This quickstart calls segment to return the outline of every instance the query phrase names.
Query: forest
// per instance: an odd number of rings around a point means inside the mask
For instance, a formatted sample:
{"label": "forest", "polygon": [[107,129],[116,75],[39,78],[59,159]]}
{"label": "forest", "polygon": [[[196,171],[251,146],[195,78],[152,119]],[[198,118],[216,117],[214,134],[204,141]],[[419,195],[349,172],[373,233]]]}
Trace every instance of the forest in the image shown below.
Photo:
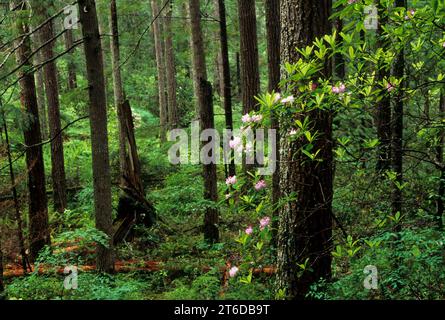
{"label": "forest", "polygon": [[0,0],[0,300],[445,300],[445,157],[445,0]]}

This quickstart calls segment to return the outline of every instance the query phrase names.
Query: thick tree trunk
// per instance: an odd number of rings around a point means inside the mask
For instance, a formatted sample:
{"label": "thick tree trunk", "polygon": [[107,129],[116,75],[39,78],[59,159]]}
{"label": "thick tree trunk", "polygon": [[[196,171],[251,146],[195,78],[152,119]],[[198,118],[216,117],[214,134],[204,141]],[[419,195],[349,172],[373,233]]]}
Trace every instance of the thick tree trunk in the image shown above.
{"label": "thick tree trunk", "polygon": [[[281,194],[286,197],[295,192],[298,200],[287,203],[280,210],[280,215],[278,239],[277,276],[277,288],[286,290],[287,296],[292,299],[303,299],[312,284],[321,278],[329,279],[331,275],[332,201],[333,191],[332,112],[324,110],[316,110],[300,115],[303,119],[308,115],[313,123],[312,131],[320,134],[314,144],[314,150],[320,150],[319,156],[322,161],[309,161],[307,156],[303,155],[299,150],[306,142],[302,140],[290,142],[285,135],[281,139],[281,165],[280,169],[281,187]],[[281,0],[281,62],[294,63],[300,58],[295,48],[302,48],[313,43],[316,37],[320,37],[331,32],[331,24],[329,20],[330,10],[332,5],[331,0],[324,0],[315,2],[311,0]],[[320,73],[321,78],[330,78],[332,70],[329,62]],[[304,264],[307,260],[307,269],[301,275],[297,263]],[[284,132],[285,119],[283,119],[282,127]]]}
{"label": "thick tree trunk", "polygon": [[[54,56],[54,41],[50,41],[54,38],[53,24],[51,20],[40,29],[39,34],[41,43],[49,43],[42,48],[42,56],[44,61],[48,61],[43,68],[44,74],[45,91],[48,104],[48,116],[51,141],[51,153],[52,175],[54,205],[54,209],[63,214],[67,206],[66,183],[63,143],[63,135],[59,133],[61,131],[60,108],[57,69],[56,62],[51,60]],[[50,16],[45,7],[40,2],[35,2],[35,8],[38,13],[41,22],[48,20]]]}
{"label": "thick tree trunk", "polygon": [[[392,138],[392,168],[396,175],[396,180],[400,186],[403,184],[403,113],[404,103],[403,99],[404,91],[403,92],[404,84],[403,80],[395,96],[393,117],[392,122],[393,123],[392,130],[393,137]],[[392,201],[392,211],[393,215],[399,212],[402,216],[403,199],[402,190],[395,184],[393,184]],[[403,48],[397,57],[393,67],[393,75],[398,79],[403,78],[405,63],[404,51]],[[406,7],[406,0],[396,0],[396,7]]]}
{"label": "thick tree trunk", "polygon": [[247,113],[257,109],[257,102],[254,96],[258,96],[260,89],[259,64],[258,51],[257,28],[255,4],[255,0],[238,0],[238,7],[240,35],[241,68],[241,83],[242,91],[243,113]]}
{"label": "thick tree trunk", "polygon": [[112,241],[112,210],[111,185],[107,124],[107,118],[102,51],[99,33],[95,1],[93,0],[79,0],[78,2],[84,40],[85,55],[87,68],[87,74],[89,86],[89,104],[92,151],[93,173],[94,199],[96,226],[97,229],[104,232],[110,239],[108,248],[99,244],[97,252],[97,267],[99,271],[108,272],[112,272],[114,268]]}
{"label": "thick tree trunk", "polygon": [[[72,90],[76,88],[77,88],[77,81],[76,66],[74,60],[74,54],[71,50],[67,55],[68,65],[68,80],[67,87],[68,85],[68,90]],[[64,35],[65,39],[65,50],[68,50],[73,46],[74,42],[74,37],[73,32],[71,29],[67,29]]]}
{"label": "thick tree trunk", "polygon": [[[280,0],[266,0],[266,18],[267,40],[268,64],[268,76],[269,74],[268,89],[269,92],[279,92],[280,72],[280,33],[281,29],[280,20]],[[272,201],[273,205],[278,204],[280,197],[279,156],[278,153],[276,161],[276,170],[273,174],[272,179]],[[271,118],[271,123],[272,129],[275,129],[277,133],[277,140],[276,150],[280,150],[279,143],[280,140],[279,135],[279,119],[272,111]],[[276,246],[277,239],[278,219],[278,210],[275,210],[273,214],[275,218],[273,224],[273,228],[274,232],[273,241]]]}
{"label": "thick tree trunk", "polygon": [[[221,74],[220,78],[221,84],[221,96],[223,100],[223,103],[225,115],[225,121],[226,129],[233,130],[232,98],[232,92],[228,46],[228,44],[226,14],[225,1],[223,0],[217,0],[218,13],[219,19],[219,28],[220,34],[219,34],[221,49],[220,53],[221,57]],[[234,160],[232,160],[228,167],[228,176],[235,176],[236,173]],[[231,152],[232,156],[233,159],[233,152]]]}
{"label": "thick tree trunk", "polygon": [[[200,10],[200,0],[189,0],[189,8],[191,20],[192,40],[192,49],[195,81],[199,81],[198,91],[196,94],[198,100],[200,123],[201,130],[210,129],[214,129],[214,120],[212,91],[211,84],[207,81],[206,70],[205,55],[201,25]],[[217,179],[216,164],[214,160],[211,164],[203,164],[204,193],[204,199],[211,201],[215,203],[215,207],[207,208],[204,217],[204,239],[211,244],[219,241],[218,220],[218,212],[216,208],[216,203],[218,199],[217,188]],[[203,141],[202,146],[213,143],[213,150],[218,147],[214,145],[215,141],[213,136],[210,141]]]}
{"label": "thick tree trunk", "polygon": [[[168,103],[166,97],[166,83],[165,66],[163,50],[163,46],[162,44],[163,40],[161,34],[159,18],[154,21],[153,26],[153,30],[155,42],[156,60],[158,77],[159,99],[160,128],[160,138],[161,142],[166,142],[166,136],[168,116],[167,114],[168,110]],[[157,0],[151,0],[152,14],[154,18],[158,15],[159,11]]]}
{"label": "thick tree trunk", "polygon": [[[16,52],[17,64],[23,64],[23,67],[19,73],[20,80],[21,102],[27,121],[24,131],[24,141],[27,146],[26,153],[26,161],[28,173],[29,205],[29,230],[30,256],[31,260],[35,260],[40,250],[46,245],[50,245],[50,235],[48,223],[48,215],[44,165],[41,142],[41,134],[34,75],[25,71],[31,68],[30,56],[31,48],[29,38],[19,37],[16,44],[22,43]],[[24,19],[17,19],[17,28],[19,33],[22,34],[29,32],[29,28]],[[12,6],[16,11],[26,10],[26,2],[22,1],[12,1]]]}
{"label": "thick tree trunk", "polygon": [[172,16],[173,8],[171,2],[165,16],[165,53],[166,69],[167,85],[168,107],[168,120],[170,129],[178,128],[177,127],[179,123],[177,107],[177,102],[176,93],[177,89],[176,78],[176,67],[174,50],[173,41],[172,20]]}
{"label": "thick tree trunk", "polygon": [[[380,142],[378,148],[377,171],[382,171],[389,170],[391,166],[391,103],[390,96],[385,87],[381,87],[383,94],[382,99],[378,102],[376,119],[377,131],[377,135]],[[389,44],[387,40],[383,39],[383,28],[387,22],[387,8],[383,7],[383,5],[378,2],[379,22],[377,32],[377,46],[385,51],[387,51]],[[387,67],[379,66],[379,70],[377,72],[377,81],[382,84],[384,79],[389,80],[390,71]]]}

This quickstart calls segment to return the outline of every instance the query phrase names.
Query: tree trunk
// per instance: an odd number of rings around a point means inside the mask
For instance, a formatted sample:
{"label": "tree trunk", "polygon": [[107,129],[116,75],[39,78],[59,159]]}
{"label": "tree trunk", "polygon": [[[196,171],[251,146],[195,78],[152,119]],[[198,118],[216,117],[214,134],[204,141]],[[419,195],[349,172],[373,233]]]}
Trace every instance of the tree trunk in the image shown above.
{"label": "tree trunk", "polygon": [[[220,33],[219,35],[221,48],[220,52],[221,58],[221,71],[222,75],[220,76],[221,86],[220,84],[221,92],[221,96],[223,100],[223,104],[225,113],[225,121],[226,129],[233,130],[232,100],[232,92],[228,46],[228,44],[226,14],[225,1],[223,0],[217,0],[218,13],[219,19],[219,29]],[[232,160],[228,167],[228,176],[235,176],[236,174],[234,159]],[[233,158],[233,150],[231,151],[231,158]]]}
{"label": "tree trunk", "polygon": [[[377,171],[382,171],[389,170],[391,165],[391,104],[390,95],[386,88],[382,87],[383,96],[377,107],[377,117],[376,121],[377,127],[377,135],[380,142],[378,148]],[[387,22],[387,8],[378,2],[379,20],[377,32],[377,47],[387,51],[389,44],[387,40],[383,39],[383,26],[385,26]],[[377,82],[382,84],[384,79],[389,80],[390,71],[385,66],[378,66],[379,70],[377,72]]]}
{"label": "tree trunk", "polygon": [[[268,76],[269,74],[268,89],[269,92],[279,92],[280,72],[280,31],[281,27],[280,22],[280,0],[266,0],[265,4],[266,6],[266,18],[267,40],[268,66]],[[272,176],[272,202],[274,206],[279,203],[280,196],[279,155],[277,155],[276,164],[276,169]],[[271,117],[271,127],[277,131],[277,140],[276,150],[280,150],[279,143],[280,140],[279,135],[279,120],[273,111]],[[273,229],[274,231],[273,242],[276,246],[277,237],[278,219],[278,210],[274,210],[273,214],[275,218],[273,222]]]}
{"label": "tree trunk", "polygon": [[238,5],[240,36],[241,68],[241,81],[242,93],[243,113],[248,113],[257,109],[257,102],[255,98],[260,93],[260,85],[258,53],[257,26],[256,18],[255,1],[253,0],[238,0]]}
{"label": "tree trunk", "polygon": [[[68,90],[72,90],[76,88],[77,88],[77,81],[76,66],[74,60],[74,54],[71,50],[68,54],[67,58],[68,62]],[[65,38],[65,50],[68,50],[73,46],[74,42],[74,37],[72,29],[67,29],[64,36]]]}
{"label": "tree trunk", "polygon": [[[22,267],[26,275],[28,270],[29,262],[26,251],[23,233],[23,224],[17,192],[15,175],[13,167],[13,164],[10,147],[9,136],[6,120],[3,110],[2,109],[3,130],[4,128],[5,137],[6,149],[8,160],[9,174],[10,172],[11,188],[15,211],[15,218],[17,225],[17,234],[19,251],[21,256],[22,262]],[[2,106],[0,100],[0,108]],[[32,271],[30,267],[30,271]]]}
{"label": "tree trunk", "polygon": [[[436,149],[437,156],[437,161],[441,164],[439,184],[438,192],[437,205],[437,210],[436,217],[439,230],[443,230],[443,214],[445,207],[444,201],[445,199],[445,169],[443,153],[444,149],[445,135],[445,130],[442,126],[439,133],[439,138],[438,145]],[[445,103],[444,90],[441,90],[440,94],[439,109],[439,119],[443,119],[445,115]]]}
{"label": "tree trunk", "polygon": [[[392,132],[393,136],[392,141],[392,168],[396,175],[396,181],[399,185],[403,185],[403,113],[404,103],[403,99],[404,91],[403,92],[404,84],[403,80],[395,96],[393,117],[392,122],[393,123]],[[401,189],[397,187],[397,185],[393,183],[392,202],[392,214],[394,215],[398,212],[402,215],[403,197]],[[393,68],[393,76],[400,80],[403,77],[405,64],[404,50],[402,48],[401,51],[396,58]],[[396,0],[396,7],[406,7],[406,0]]]}
{"label": "tree trunk", "polygon": [[125,185],[126,183],[125,177],[128,171],[127,162],[126,137],[126,120],[124,117],[122,110],[125,98],[120,67],[120,54],[119,39],[118,20],[116,0],[111,0],[110,5],[110,30],[112,35],[110,45],[111,43],[111,55],[113,75],[114,102],[117,111],[119,127],[119,159],[121,178],[121,185]]}
{"label": "tree trunk", "polygon": [[[66,181],[64,161],[63,138],[61,131],[60,108],[57,69],[56,62],[51,60],[54,56],[54,41],[50,41],[54,38],[53,24],[51,20],[39,30],[40,43],[49,43],[42,48],[42,56],[44,61],[48,61],[43,68],[44,74],[45,91],[48,104],[48,114],[51,143],[52,182],[53,186],[54,209],[60,213],[64,212],[67,206],[66,185]],[[35,2],[35,8],[38,13],[41,22],[48,20],[50,15],[44,5],[40,2]]]}
{"label": "tree trunk", "polygon": [[[207,81],[205,55],[201,25],[200,8],[200,0],[189,0],[189,8],[191,20],[192,40],[192,50],[195,80],[199,82],[199,90],[196,94],[198,101],[200,121],[200,126],[202,131],[206,129],[214,129],[214,120],[212,91],[211,84]],[[216,205],[218,199],[217,188],[217,180],[216,163],[213,161],[212,163],[203,165],[204,193],[204,199],[214,202],[216,206],[206,208],[204,219],[204,240],[210,243],[214,243],[219,241],[219,233],[217,225],[219,220]],[[213,136],[210,141],[203,141],[202,145],[208,145],[209,143],[213,145],[213,151],[220,146],[215,146],[215,141]]]}
{"label": "tree trunk", "polygon": [[[36,259],[40,250],[46,245],[50,245],[50,235],[48,223],[48,215],[44,165],[41,142],[41,134],[34,75],[26,71],[32,67],[30,60],[31,49],[30,42],[28,37],[19,37],[16,44],[20,44],[16,52],[16,58],[19,65],[23,64],[23,67],[19,73],[20,80],[21,102],[27,121],[24,131],[24,139],[26,146],[26,161],[28,173],[29,205],[29,229],[30,257],[33,262]],[[29,28],[24,19],[17,19],[17,29],[20,34],[25,34],[29,32]],[[27,10],[26,2],[22,1],[12,1],[12,7],[18,11]]]}
{"label": "tree trunk", "polygon": [[[320,135],[314,143],[314,150],[320,150],[320,156],[321,162],[311,161],[298,150],[307,143],[301,139],[291,143],[285,135],[281,137],[281,165],[280,169],[281,189],[281,194],[286,197],[295,192],[297,199],[284,205],[280,210],[278,241],[277,274],[277,288],[286,290],[287,296],[292,299],[303,299],[308,291],[311,284],[322,278],[329,279],[331,275],[332,202],[333,188],[332,119],[332,111],[316,110],[298,115],[303,119],[308,115],[313,123],[313,130]],[[300,56],[294,48],[302,48],[313,43],[316,37],[320,37],[331,32],[331,24],[329,18],[332,4],[331,0],[324,0],[315,2],[311,0],[281,0],[281,62],[296,63]],[[321,70],[319,76],[326,79],[330,78],[332,71],[330,63],[326,63],[324,70]],[[312,268],[301,273],[296,263],[304,264],[307,260],[307,268]],[[283,118],[282,129],[285,123]]]}
{"label": "tree trunk", "polygon": [[[158,77],[159,99],[160,128],[160,137],[161,143],[166,142],[167,120],[168,122],[167,115],[167,101],[165,91],[166,93],[166,86],[165,65],[164,60],[162,40],[159,19],[156,19],[153,24],[153,30],[155,42],[156,60]],[[151,0],[152,14],[154,19],[158,15],[159,11],[157,0]]]}
{"label": "tree trunk", "polygon": [[99,33],[95,1],[93,0],[79,0],[78,2],[83,34],[85,41],[84,45],[87,70],[87,75],[89,86],[89,105],[92,151],[93,173],[94,200],[96,228],[108,235],[110,239],[108,248],[98,244],[97,255],[97,270],[104,272],[112,272],[114,268],[112,241],[112,210],[111,187],[107,124],[107,110],[106,105],[102,51]]}
{"label": "tree trunk", "polygon": [[172,20],[172,16],[173,8],[171,2],[165,16],[165,51],[166,69],[167,85],[168,107],[168,120],[170,129],[178,128],[177,127],[179,123],[177,107],[177,102],[176,93],[177,89],[176,78],[176,68],[174,50],[173,41]]}
{"label": "tree trunk", "polygon": [[0,237],[0,300],[2,300],[2,298],[1,296],[4,291],[3,273],[3,257],[2,244],[2,240]]}
{"label": "tree trunk", "polygon": [[[48,140],[48,125],[45,94],[44,81],[43,69],[41,68],[36,71],[36,90],[40,121],[42,140]],[[42,55],[42,51],[37,52],[34,60],[37,65],[43,63]],[[37,38],[37,36],[34,37],[34,43],[40,43]],[[34,47],[38,47],[35,44]]]}

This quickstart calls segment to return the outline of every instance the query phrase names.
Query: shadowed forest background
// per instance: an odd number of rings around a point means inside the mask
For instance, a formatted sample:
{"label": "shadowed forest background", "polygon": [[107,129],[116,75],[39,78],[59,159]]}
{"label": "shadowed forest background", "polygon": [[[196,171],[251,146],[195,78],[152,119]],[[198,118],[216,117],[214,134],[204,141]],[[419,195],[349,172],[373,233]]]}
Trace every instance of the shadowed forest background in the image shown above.
{"label": "shadowed forest background", "polygon": [[[445,236],[442,223],[445,205],[445,0],[125,0],[0,0],[0,299],[22,300],[71,299],[201,300],[232,299],[254,300],[271,299],[396,299],[445,299]],[[228,162],[204,164],[172,164],[168,155],[176,140],[169,139],[171,130],[181,128],[190,134],[192,121],[199,122],[201,130],[216,128],[222,137],[219,146],[208,136],[188,143],[206,146],[223,149],[223,142],[229,144]],[[265,164],[277,167],[273,175],[260,175],[261,164],[235,164],[233,158],[238,151],[246,155],[262,141],[249,144],[243,136],[222,136],[224,128],[245,130],[274,129],[278,136],[266,133],[265,150],[276,150],[276,160],[266,151]],[[188,151],[178,150],[177,155],[187,159]]]}

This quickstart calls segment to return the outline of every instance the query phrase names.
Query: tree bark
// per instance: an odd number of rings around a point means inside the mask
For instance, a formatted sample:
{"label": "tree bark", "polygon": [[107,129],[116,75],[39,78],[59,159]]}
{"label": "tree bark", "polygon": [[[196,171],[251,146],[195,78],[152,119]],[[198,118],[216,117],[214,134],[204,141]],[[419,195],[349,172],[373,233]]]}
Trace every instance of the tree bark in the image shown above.
{"label": "tree bark", "polygon": [[[38,69],[36,72],[36,90],[40,121],[42,140],[47,140],[49,135],[48,132],[48,120],[47,114],[45,94],[44,81],[43,69]],[[36,64],[40,64],[43,62],[41,50],[36,55],[34,60]],[[36,35],[34,38],[34,43],[39,43]],[[34,47],[38,47],[35,44]]]}
{"label": "tree bark", "polygon": [[[26,161],[28,173],[29,205],[29,231],[30,257],[33,262],[36,259],[40,250],[46,245],[50,245],[50,239],[45,178],[45,174],[41,142],[41,132],[34,76],[33,74],[26,71],[32,67],[30,60],[31,49],[29,37],[20,36],[17,41],[17,44],[22,43],[16,51],[16,60],[19,65],[23,64],[23,68],[19,71],[21,103],[27,120],[24,131],[24,139],[26,146]],[[26,19],[17,19],[16,25],[19,33],[22,35],[29,32],[29,26],[25,23]],[[12,8],[19,12],[28,8],[25,1],[11,1]]]}
{"label": "tree bark", "polygon": [[167,85],[168,107],[168,120],[170,129],[178,128],[177,127],[179,123],[177,107],[177,101],[176,94],[177,90],[176,75],[176,66],[175,59],[173,42],[172,19],[172,11],[173,13],[172,1],[165,15],[165,51],[166,69]]}
{"label": "tree bark", "polygon": [[[51,20],[39,30],[40,43],[49,43],[42,48],[42,56],[44,61],[49,61],[43,66],[45,89],[48,106],[48,116],[51,141],[51,147],[52,181],[53,187],[54,209],[63,214],[67,206],[66,180],[64,160],[63,139],[63,135],[60,134],[61,128],[60,111],[59,92],[57,70],[56,62],[52,60],[54,56],[54,41],[50,41],[54,38],[53,24]],[[36,10],[42,23],[50,18],[50,16],[44,3],[40,2],[33,2]]]}
{"label": "tree bark", "polygon": [[[221,96],[223,100],[223,103],[225,115],[225,121],[226,129],[233,130],[232,98],[232,92],[228,46],[228,44],[226,14],[225,1],[223,0],[217,0],[217,4],[219,20],[219,29],[220,33],[219,35],[221,50],[220,48],[221,64],[221,71],[222,75],[220,76],[221,86]],[[233,159],[232,159],[228,167],[228,176],[236,176],[235,164]],[[231,151],[231,159],[233,156],[233,151]]]}
{"label": "tree bark", "polygon": [[[166,97],[166,85],[165,66],[161,33],[160,26],[159,18],[154,21],[153,26],[153,30],[155,43],[156,59],[158,78],[159,100],[160,127],[160,137],[161,143],[166,142],[166,136],[168,116],[167,113],[168,103]],[[154,19],[158,15],[159,11],[157,0],[151,0],[152,14]]]}
{"label": "tree bark", "polygon": [[[281,27],[280,22],[280,0],[266,0],[265,4],[266,6],[266,20],[267,42],[268,64],[268,76],[269,74],[268,89],[269,92],[279,92],[280,90],[279,86],[280,78],[280,31]],[[280,188],[279,165],[280,158],[278,153],[276,161],[276,169],[272,176],[272,202],[274,206],[279,203],[280,195]],[[271,116],[271,127],[277,131],[277,140],[276,150],[280,150],[279,143],[280,140],[279,135],[279,118],[272,111]],[[277,241],[278,217],[278,210],[274,210],[273,214],[275,218],[273,224],[273,242],[275,246]]]}
{"label": "tree bark", "polygon": [[107,124],[107,110],[106,105],[102,51],[99,33],[95,1],[93,0],[79,0],[78,2],[84,40],[85,42],[84,46],[87,69],[87,75],[89,86],[89,105],[92,151],[93,173],[94,201],[96,225],[97,229],[105,233],[109,238],[108,247],[102,245],[98,245],[97,254],[97,267],[99,271],[106,272],[112,272],[114,268],[112,241],[112,210],[111,187]]}
{"label": "tree bark", "polygon": [[[29,262],[25,247],[23,232],[23,224],[18,197],[16,185],[16,182],[11,153],[10,146],[8,129],[5,116],[2,109],[3,130],[4,128],[5,137],[6,149],[8,160],[9,174],[10,172],[11,188],[15,211],[15,219],[17,224],[17,228],[18,246],[22,261],[22,267],[26,275],[29,266]],[[0,108],[1,106],[1,98],[0,101]]]}
{"label": "tree bark", "polygon": [[[67,87],[68,85],[68,90],[72,90],[76,88],[77,88],[77,79],[76,66],[74,60],[74,54],[71,50],[67,55],[68,65],[68,80]],[[74,42],[74,37],[73,32],[71,29],[67,29],[64,36],[65,38],[65,50],[69,49],[73,46]]]}
{"label": "tree bark", "polygon": [[[210,129],[214,129],[214,120],[212,90],[211,85],[207,80],[204,45],[201,26],[200,7],[200,0],[189,0],[189,8],[191,20],[192,40],[192,49],[195,81],[199,81],[198,91],[196,94],[198,100],[200,123],[201,130]],[[219,231],[217,225],[219,220],[216,205],[218,199],[217,188],[217,181],[216,162],[203,165],[204,193],[204,199],[214,202],[214,206],[206,208],[204,216],[204,239],[209,243],[214,243],[219,241]],[[213,143],[212,151],[216,149],[214,137],[209,141],[203,141],[202,146]]]}
{"label": "tree bark", "polygon": [[[405,85],[403,80],[395,96],[393,116],[392,123],[393,123],[392,130],[393,137],[392,138],[392,168],[396,175],[396,180],[400,186],[403,184],[403,111],[404,105],[403,96],[404,92],[403,89]],[[393,184],[392,201],[392,214],[395,215],[398,211],[402,216],[403,198],[402,190],[395,184]],[[393,74],[397,79],[401,79],[404,75],[405,62],[404,51],[402,48],[401,51],[396,58],[393,68]],[[406,8],[406,0],[395,0],[396,7],[402,7]]]}
{"label": "tree bark", "polygon": [[[321,162],[311,161],[298,150],[307,143],[301,139],[291,143],[284,134],[281,138],[281,165],[280,169],[281,189],[281,194],[286,197],[295,192],[297,199],[284,205],[280,210],[278,239],[277,276],[277,288],[285,290],[289,299],[303,299],[312,284],[321,278],[329,279],[331,275],[332,201],[333,189],[332,118],[332,111],[318,110],[298,115],[303,119],[308,115],[313,123],[313,132],[317,132],[319,136],[314,143],[314,150],[320,150],[320,156]],[[296,63],[300,57],[295,48],[302,48],[313,43],[316,37],[320,37],[331,32],[331,25],[329,18],[332,5],[331,0],[324,0],[315,2],[311,0],[281,0],[281,58],[282,62]],[[331,65],[328,61],[319,76],[326,79],[330,78],[332,71]],[[307,260],[307,269],[300,274],[301,269],[295,264],[304,264]],[[286,118],[280,124],[283,133]]]}
{"label": "tree bark", "polygon": [[[380,142],[378,148],[377,171],[382,171],[389,170],[391,166],[391,104],[390,96],[385,87],[381,87],[383,96],[377,106],[377,117],[376,121],[377,127],[377,135]],[[387,51],[389,44],[387,40],[383,39],[383,26],[385,26],[387,22],[387,8],[384,8],[382,4],[378,2],[379,19],[377,33],[377,47]],[[378,83],[383,83],[384,79],[389,80],[390,70],[384,66],[379,66],[379,70],[377,72],[377,79]]]}
{"label": "tree bark", "polygon": [[0,240],[0,300],[2,300],[1,297],[1,295],[4,291],[3,271],[3,255],[1,237]]}
{"label": "tree bark", "polygon": [[255,98],[260,93],[260,85],[258,53],[257,26],[256,18],[255,1],[253,0],[238,0],[239,21],[240,35],[241,71],[241,83],[242,91],[243,113],[248,113],[257,109],[257,102]]}
{"label": "tree bark", "polygon": [[[439,133],[439,138],[438,145],[436,149],[437,156],[437,160],[441,165],[439,180],[438,196],[436,206],[437,204],[437,211],[436,215],[437,223],[439,230],[443,230],[443,215],[445,207],[444,201],[445,199],[445,169],[443,153],[444,152],[445,134],[445,130],[442,126]],[[444,90],[442,89],[440,93],[439,110],[439,119],[443,119],[445,115],[445,103]]]}

